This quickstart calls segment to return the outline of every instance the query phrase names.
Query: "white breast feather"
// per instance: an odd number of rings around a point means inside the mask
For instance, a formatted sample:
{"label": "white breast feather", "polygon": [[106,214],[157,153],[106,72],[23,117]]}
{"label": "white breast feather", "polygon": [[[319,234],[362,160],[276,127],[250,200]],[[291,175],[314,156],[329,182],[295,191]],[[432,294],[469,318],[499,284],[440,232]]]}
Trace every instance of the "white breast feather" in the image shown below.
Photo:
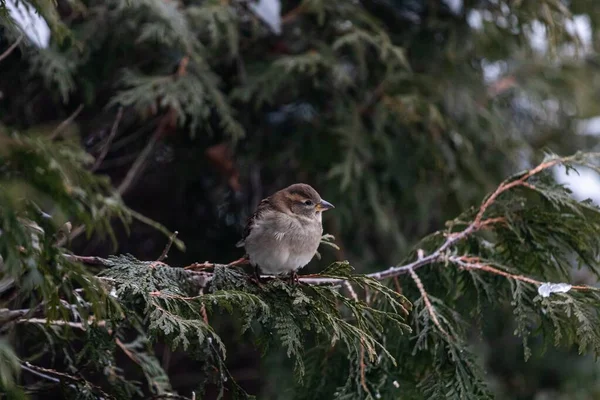
{"label": "white breast feather", "polygon": [[[313,249],[303,253],[291,252],[292,242],[297,240],[304,241],[314,237],[314,233],[307,231],[307,227],[303,224],[298,224],[298,220],[292,220],[285,218],[278,221],[278,229],[274,232],[269,232],[266,225],[271,225],[273,221],[270,214],[266,214],[259,220],[254,221],[253,227],[245,243],[246,250],[250,257],[250,261],[252,265],[258,265],[263,273],[271,275],[285,274],[303,267],[310,262],[314,255]],[[318,245],[318,239],[315,243],[315,252]],[[294,228],[293,235],[288,234]],[[307,222],[315,222],[307,218]],[[317,220],[320,226],[320,217]]]}

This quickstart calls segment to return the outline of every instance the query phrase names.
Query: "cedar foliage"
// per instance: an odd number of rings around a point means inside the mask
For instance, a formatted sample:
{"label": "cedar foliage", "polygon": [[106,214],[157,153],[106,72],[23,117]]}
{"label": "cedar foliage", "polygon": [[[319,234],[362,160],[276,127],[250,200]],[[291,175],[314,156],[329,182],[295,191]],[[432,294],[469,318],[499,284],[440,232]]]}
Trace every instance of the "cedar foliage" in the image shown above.
{"label": "cedar foliage", "polygon": [[[588,271],[594,283],[599,276],[600,212],[592,202],[575,200],[568,189],[554,181],[551,166],[598,169],[598,155],[581,153],[562,159],[550,152],[540,161],[542,146],[570,153],[591,143],[571,134],[574,119],[594,111],[594,54],[584,59],[563,56],[580,44],[567,27],[573,13],[588,12],[596,27],[595,5],[576,0],[568,7],[557,1],[517,2],[465,2],[460,14],[428,1],[282,1],[284,33],[278,38],[253,15],[246,1],[108,1],[27,2],[44,16],[54,34],[49,48],[39,49],[25,36],[16,51],[0,62],[0,230],[1,296],[0,386],[10,398],[20,398],[52,389],[69,398],[193,398],[191,392],[178,392],[153,345],[162,342],[200,360],[194,396],[241,398],[250,396],[230,372],[226,339],[252,342],[265,358],[282,353],[292,361],[293,381],[281,366],[261,372],[270,380],[285,382],[271,398],[486,398],[492,396],[471,339],[509,307],[527,359],[532,353],[531,341],[541,339],[545,346],[577,346],[579,353],[598,355],[598,291],[583,285],[544,298],[537,290],[545,282],[571,282],[574,266]],[[168,231],[124,204],[124,188],[97,172],[94,159],[116,162],[132,153],[140,158],[151,143],[171,141],[176,148],[190,147],[199,153],[219,142],[235,146],[238,167],[249,182],[258,163],[271,189],[296,180],[311,180],[337,209],[328,216],[338,242],[352,261],[320,262],[319,277],[335,284],[291,286],[275,279],[256,287],[242,268],[218,266],[199,273],[153,259],[146,262],[130,255],[85,259],[72,256],[69,236],[74,225],[119,245],[119,226],[135,227],[134,220]],[[433,259],[382,281],[366,274],[390,263],[418,263],[421,253]],[[544,26],[550,52],[542,56],[530,48],[526,38],[534,22]],[[22,35],[3,11],[0,48],[6,48]],[[497,61],[511,86],[486,81],[484,66]],[[479,30],[467,25],[468,10],[488,12]],[[68,118],[80,103],[92,111],[65,125],[53,121]],[[216,209],[223,201],[222,187],[212,190],[211,206]],[[219,325],[224,311],[229,313],[236,334]],[[240,223],[254,204],[248,199],[236,218]],[[113,129],[124,134],[103,152]],[[235,176],[228,175],[229,192],[235,191]],[[234,260],[232,246],[220,259]],[[450,235],[465,235],[446,247]],[[126,182],[128,173],[111,176]]]}

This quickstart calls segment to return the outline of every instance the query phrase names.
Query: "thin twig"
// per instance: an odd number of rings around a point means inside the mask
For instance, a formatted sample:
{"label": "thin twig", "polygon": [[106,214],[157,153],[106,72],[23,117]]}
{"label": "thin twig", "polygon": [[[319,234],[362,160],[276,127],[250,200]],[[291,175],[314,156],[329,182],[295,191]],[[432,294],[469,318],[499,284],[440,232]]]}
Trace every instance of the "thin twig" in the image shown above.
{"label": "thin twig", "polygon": [[81,104],[80,104],[76,110],[66,119],[60,123],[50,135],[50,139],[53,140],[57,139],[62,132],[65,128],[68,125],[76,118],[83,109],[85,105]]}
{"label": "thin twig", "polygon": [[100,153],[90,171],[96,171],[100,166],[108,153],[112,142],[118,131],[118,127],[123,115],[123,107],[121,106],[118,110],[117,115],[113,124],[109,135],[107,139],[102,148]]}
{"label": "thin twig", "polygon": [[22,40],[24,37],[24,35],[22,33],[11,46],[1,54],[0,55],[0,62],[10,55],[19,44]]}
{"label": "thin twig", "polygon": [[[209,324],[208,317],[205,305],[203,302],[201,305],[201,310],[200,310],[204,321],[207,325]],[[199,293],[199,297],[202,297],[204,294],[203,288],[200,288]]]}
{"label": "thin twig", "polygon": [[360,377],[361,385],[365,391],[365,392],[370,393],[367,386],[366,381],[366,375],[365,371],[366,367],[364,360],[365,352],[365,350],[362,338],[361,337],[360,352],[360,365],[359,363],[360,370]]}
{"label": "thin twig", "polygon": [[2,308],[1,310],[0,308],[0,319],[3,323],[11,321],[20,318],[33,310],[29,309],[23,309],[11,310],[6,308]]}
{"label": "thin twig", "polygon": [[[52,376],[39,372],[34,369],[29,367],[27,364],[30,364],[28,363],[24,364],[21,364],[21,368],[24,370],[29,372],[37,376],[51,381],[56,383],[60,383],[62,381],[61,380]],[[75,385],[69,384],[70,387],[75,388]]]}
{"label": "thin twig", "polygon": [[386,80],[385,77],[369,95],[367,99],[364,103],[359,106],[358,111],[359,114],[362,115],[366,114],[375,104],[381,97],[384,94],[386,86]]}
{"label": "thin twig", "polygon": [[300,5],[293,9],[288,12],[281,17],[281,24],[284,25],[293,21],[294,20],[301,14],[305,11],[306,7],[306,3],[302,2]]}
{"label": "thin twig", "polygon": [[[67,326],[85,331],[87,328],[83,323],[77,322],[68,321],[60,320],[50,320],[43,318],[30,318],[26,319],[21,319],[16,322],[19,323],[27,323],[48,325],[61,326]],[[106,321],[102,320],[96,323],[97,326],[102,327],[106,327]],[[94,324],[95,320],[90,318],[88,321],[88,325]]]}
{"label": "thin twig", "polygon": [[442,327],[437,317],[437,316],[422,282],[414,270],[410,268],[409,272],[419,291],[424,302],[431,319],[435,325],[444,335],[448,336],[448,334]]}
{"label": "thin twig", "polygon": [[108,265],[108,261],[107,260],[100,257],[92,256],[82,256],[66,254],[63,254],[63,257],[72,261],[76,261],[84,264],[93,265],[104,265],[104,266]]}
{"label": "thin twig", "polygon": [[126,347],[126,346],[119,338],[115,338],[115,342],[120,349],[135,363],[139,365],[141,365],[141,363],[138,357]]}
{"label": "thin twig", "polygon": [[178,231],[174,231],[172,235],[170,236],[169,241],[157,261],[161,262],[167,258],[168,257],[168,253],[172,245],[174,240],[178,234]]}
{"label": "thin twig", "polygon": [[159,123],[154,133],[128,172],[123,180],[117,188],[117,192],[122,196],[136,180],[144,169],[146,165],[147,161],[155,146],[162,136],[167,125],[168,119],[166,115]]}
{"label": "thin twig", "polygon": [[520,178],[513,181],[501,183],[498,187],[485,201],[480,207],[479,211],[470,227],[472,226],[477,227],[482,223],[482,219],[489,206],[503,193],[517,186],[527,186],[526,180],[542,171],[564,162],[564,159],[555,159],[540,164],[526,173]]}
{"label": "thin twig", "polygon": [[353,300],[357,302],[359,301],[358,297],[354,289],[351,284],[347,281],[344,281],[344,285],[348,291]]}
{"label": "thin twig", "polygon": [[[78,383],[84,383],[92,388],[103,396],[105,396],[100,398],[115,398],[105,392],[101,388],[82,378],[74,376],[61,372],[55,370],[34,365],[28,362],[24,362],[20,367],[29,372],[54,382],[59,383],[63,380]],[[75,389],[76,389],[76,386],[72,384],[67,385]]]}

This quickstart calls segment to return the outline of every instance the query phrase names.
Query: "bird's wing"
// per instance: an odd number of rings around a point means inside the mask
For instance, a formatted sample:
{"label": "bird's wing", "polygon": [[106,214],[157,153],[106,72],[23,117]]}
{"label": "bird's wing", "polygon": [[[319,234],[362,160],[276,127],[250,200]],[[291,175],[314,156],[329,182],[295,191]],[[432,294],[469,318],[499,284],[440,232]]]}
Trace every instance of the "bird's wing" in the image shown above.
{"label": "bird's wing", "polygon": [[242,238],[236,245],[236,247],[244,247],[246,239],[249,235],[254,225],[255,220],[260,217],[262,213],[264,213],[267,209],[271,208],[270,198],[265,198],[260,202],[255,211],[248,219],[243,233]]}

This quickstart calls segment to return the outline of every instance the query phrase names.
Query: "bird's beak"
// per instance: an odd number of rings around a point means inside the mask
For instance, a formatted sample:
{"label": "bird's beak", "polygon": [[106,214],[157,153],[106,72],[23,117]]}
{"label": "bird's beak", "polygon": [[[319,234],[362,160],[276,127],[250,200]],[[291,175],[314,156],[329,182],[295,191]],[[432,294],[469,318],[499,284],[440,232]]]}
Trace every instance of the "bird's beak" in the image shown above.
{"label": "bird's beak", "polygon": [[316,209],[319,211],[326,211],[330,209],[335,208],[332,204],[324,200],[321,200],[321,202],[317,204]]}

